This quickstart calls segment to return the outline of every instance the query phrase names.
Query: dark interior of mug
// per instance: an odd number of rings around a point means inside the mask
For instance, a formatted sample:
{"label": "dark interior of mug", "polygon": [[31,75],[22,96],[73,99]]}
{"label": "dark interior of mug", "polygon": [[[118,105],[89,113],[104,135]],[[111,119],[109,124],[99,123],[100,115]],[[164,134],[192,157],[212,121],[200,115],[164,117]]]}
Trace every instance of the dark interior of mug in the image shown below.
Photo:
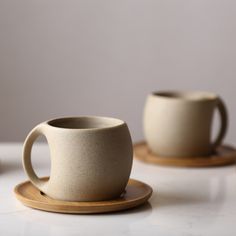
{"label": "dark interior of mug", "polygon": [[215,93],[200,91],[187,92],[175,91],[167,91],[165,92],[154,92],[153,95],[156,96],[160,97],[173,98],[189,100],[203,100],[216,99],[217,95],[213,94]]}
{"label": "dark interior of mug", "polygon": [[62,128],[75,129],[96,129],[112,127],[120,125],[124,123],[123,121],[118,119],[105,117],[98,117],[94,116],[96,117],[79,117],[61,118],[49,121],[48,124],[54,127]]}

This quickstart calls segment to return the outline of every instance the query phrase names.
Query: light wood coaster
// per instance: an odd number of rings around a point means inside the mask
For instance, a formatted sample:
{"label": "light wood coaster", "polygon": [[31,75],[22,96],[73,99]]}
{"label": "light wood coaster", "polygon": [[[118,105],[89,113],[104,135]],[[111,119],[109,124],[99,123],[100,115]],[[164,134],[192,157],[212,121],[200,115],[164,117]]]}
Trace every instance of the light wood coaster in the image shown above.
{"label": "light wood coaster", "polygon": [[[17,185],[14,190],[17,199],[21,202],[26,206],[37,209],[45,211],[61,213],[82,214],[102,213],[120,211],[136,207],[145,203],[149,199],[152,194],[152,188],[148,185],[138,180],[130,179],[123,195],[119,198],[112,200],[108,201],[90,202],[74,202],[55,200],[50,198],[43,194],[29,181],[24,182]],[[43,178],[44,180],[49,179],[47,177]]]}
{"label": "light wood coaster", "polygon": [[147,142],[142,142],[134,144],[134,148],[135,158],[139,159],[139,160],[144,162],[149,163],[160,165],[182,167],[200,167],[221,166],[235,163],[236,161],[236,149],[230,146],[224,145],[220,146],[216,151],[216,152],[209,156],[201,157],[183,157],[185,158],[177,157],[168,157],[158,156],[151,152],[146,143]]}

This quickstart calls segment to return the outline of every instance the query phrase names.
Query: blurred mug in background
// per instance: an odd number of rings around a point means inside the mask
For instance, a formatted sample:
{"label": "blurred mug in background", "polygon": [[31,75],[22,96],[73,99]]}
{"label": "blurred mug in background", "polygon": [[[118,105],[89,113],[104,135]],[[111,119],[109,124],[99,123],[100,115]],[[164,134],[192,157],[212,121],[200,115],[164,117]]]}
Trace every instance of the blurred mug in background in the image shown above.
{"label": "blurred mug in background", "polygon": [[[162,92],[155,92],[149,95],[147,99],[144,111],[144,132],[147,143],[149,147],[155,154],[164,156],[181,157],[207,156],[211,154],[221,143],[227,131],[228,121],[227,110],[221,98],[215,94],[211,92],[195,91],[191,92],[169,91],[164,91]],[[216,108],[219,110],[221,121],[220,129],[216,139],[212,142],[210,141],[213,119],[213,115]]]}

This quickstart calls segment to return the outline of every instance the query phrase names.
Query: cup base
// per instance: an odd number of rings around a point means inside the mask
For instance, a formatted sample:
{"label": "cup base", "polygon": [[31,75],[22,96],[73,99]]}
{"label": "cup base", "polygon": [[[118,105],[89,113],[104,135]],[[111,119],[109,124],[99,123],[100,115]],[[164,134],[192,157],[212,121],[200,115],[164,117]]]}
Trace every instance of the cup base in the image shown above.
{"label": "cup base", "polygon": [[235,148],[231,146],[223,145],[219,146],[212,154],[206,156],[184,157],[170,157],[160,156],[153,153],[149,148],[145,141],[134,144],[134,148],[135,158],[147,163],[167,166],[184,167],[202,167],[221,166],[225,165],[234,164],[236,161],[236,150]]}
{"label": "cup base", "polygon": [[148,185],[138,180],[130,179],[128,183],[125,191],[119,198],[111,200],[106,201],[88,202],[75,202],[55,200],[40,192],[30,181],[27,181],[17,185],[14,190],[16,198],[26,206],[40,210],[52,212],[74,214],[85,214],[102,213],[120,211],[125,210],[139,206],[145,203],[151,197],[152,193],[152,188]]}

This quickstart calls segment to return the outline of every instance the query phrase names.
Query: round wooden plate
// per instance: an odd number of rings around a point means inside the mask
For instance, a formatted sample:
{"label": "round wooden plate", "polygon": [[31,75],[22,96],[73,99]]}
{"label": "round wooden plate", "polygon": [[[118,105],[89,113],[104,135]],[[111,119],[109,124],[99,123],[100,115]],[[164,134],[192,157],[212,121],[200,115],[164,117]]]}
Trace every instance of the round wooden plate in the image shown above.
{"label": "round wooden plate", "polygon": [[[34,187],[30,181],[27,181],[19,184],[15,187],[14,191],[17,199],[22,202],[26,206],[45,211],[61,213],[79,214],[83,214],[102,213],[120,211],[136,207],[145,203],[149,199],[152,194],[152,188],[148,185],[142,182],[130,178],[124,194],[119,198],[112,200],[108,201],[90,202],[75,202],[55,200],[50,198],[43,194],[35,187]],[[41,178],[46,180],[48,177],[46,178]]]}
{"label": "round wooden plate", "polygon": [[216,151],[216,152],[209,156],[203,157],[186,157],[182,158],[178,157],[168,157],[158,156],[152,153],[145,142],[135,143],[134,148],[135,158],[147,163],[151,163],[160,165],[182,167],[202,167],[221,166],[235,163],[236,161],[236,149],[232,147],[225,145],[220,146]]}

